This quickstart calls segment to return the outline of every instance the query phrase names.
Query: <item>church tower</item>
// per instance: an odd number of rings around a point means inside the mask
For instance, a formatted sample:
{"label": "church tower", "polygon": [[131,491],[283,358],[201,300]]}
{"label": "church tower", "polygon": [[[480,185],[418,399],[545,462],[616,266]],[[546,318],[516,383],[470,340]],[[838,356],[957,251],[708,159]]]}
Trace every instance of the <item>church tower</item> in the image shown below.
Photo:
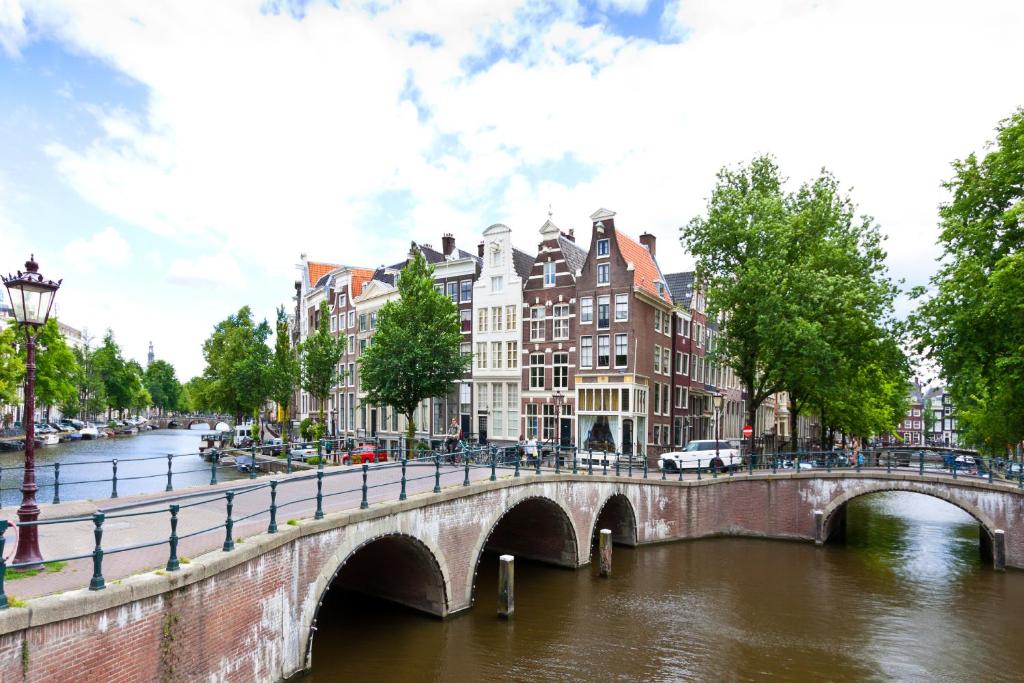
{"label": "church tower", "polygon": [[147,359],[147,367],[153,363],[155,359],[154,348],[153,344],[150,340],[149,345]]}

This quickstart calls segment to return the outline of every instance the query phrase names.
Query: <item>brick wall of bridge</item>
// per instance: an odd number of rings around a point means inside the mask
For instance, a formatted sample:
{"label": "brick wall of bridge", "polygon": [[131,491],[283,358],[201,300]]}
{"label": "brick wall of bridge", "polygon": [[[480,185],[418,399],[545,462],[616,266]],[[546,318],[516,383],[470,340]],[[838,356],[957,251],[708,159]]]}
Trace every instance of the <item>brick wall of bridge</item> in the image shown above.
{"label": "brick wall of bridge", "polygon": [[[1023,496],[973,482],[956,483],[864,476],[749,478],[744,476],[683,483],[562,476],[481,483],[337,515],[248,540],[231,553],[213,553],[197,558],[174,574],[146,574],[116,582],[99,592],[78,591],[31,601],[29,608],[0,612],[0,680],[59,681],[143,681],[160,680],[277,681],[309,665],[310,639],[320,597],[352,554],[383,537],[397,536],[414,545],[422,566],[436,573],[419,586],[391,597],[443,616],[471,607],[477,561],[489,539],[524,543],[532,535],[537,539],[535,556],[578,565],[590,562],[590,542],[599,513],[613,496],[623,496],[629,505],[614,504],[618,537],[628,537],[634,518],[636,542],[647,543],[729,534],[815,540],[815,510],[831,517],[856,495],[877,490],[911,490],[946,499],[973,514],[988,529],[1005,528],[1007,564],[1024,569]],[[372,590],[370,568],[352,572],[364,590]],[[623,521],[622,511],[632,512],[632,519]],[[543,507],[528,502],[544,498]]]}

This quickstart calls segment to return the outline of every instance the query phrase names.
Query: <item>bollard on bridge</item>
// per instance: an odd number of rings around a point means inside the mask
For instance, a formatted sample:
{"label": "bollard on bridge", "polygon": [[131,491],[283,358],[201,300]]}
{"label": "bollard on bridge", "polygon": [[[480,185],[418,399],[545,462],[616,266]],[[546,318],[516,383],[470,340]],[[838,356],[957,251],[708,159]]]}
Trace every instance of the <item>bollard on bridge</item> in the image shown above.
{"label": "bollard on bridge", "polygon": [[611,576],[612,560],[612,552],[613,546],[611,529],[601,529],[599,537],[599,552],[600,576],[607,577]]}
{"label": "bollard on bridge", "polygon": [[507,619],[512,617],[514,613],[514,556],[510,555],[500,555],[499,560],[498,610],[498,616]]}

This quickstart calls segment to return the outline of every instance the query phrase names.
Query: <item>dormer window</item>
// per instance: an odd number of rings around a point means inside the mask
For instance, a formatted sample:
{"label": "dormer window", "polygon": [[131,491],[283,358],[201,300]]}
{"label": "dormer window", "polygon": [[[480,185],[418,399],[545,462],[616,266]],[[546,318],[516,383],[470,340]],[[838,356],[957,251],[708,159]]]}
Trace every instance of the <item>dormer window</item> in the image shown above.
{"label": "dormer window", "polygon": [[607,257],[609,254],[609,239],[606,238],[597,240],[597,257]]}
{"label": "dormer window", "polygon": [[500,266],[502,261],[502,253],[500,245],[496,243],[493,243],[490,248],[490,266]]}

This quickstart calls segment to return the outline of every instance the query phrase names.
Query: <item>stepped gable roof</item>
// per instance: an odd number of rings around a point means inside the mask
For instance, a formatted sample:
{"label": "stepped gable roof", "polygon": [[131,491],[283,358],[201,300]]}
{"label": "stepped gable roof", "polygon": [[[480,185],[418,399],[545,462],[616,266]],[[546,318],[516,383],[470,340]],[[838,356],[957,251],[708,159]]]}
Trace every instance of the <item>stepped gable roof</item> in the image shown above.
{"label": "stepped gable roof", "polygon": [[674,303],[688,307],[692,299],[693,290],[695,279],[695,273],[691,271],[667,274],[664,276],[671,296]]}
{"label": "stepped gable roof", "polygon": [[524,281],[528,279],[534,263],[535,257],[519,249],[512,247],[513,265],[515,271]]}
{"label": "stepped gable roof", "polygon": [[310,287],[315,287],[324,276],[341,266],[334,264],[322,262],[307,261],[307,267]]}
{"label": "stepped gable roof", "polygon": [[664,284],[664,279],[653,255],[641,244],[622,232],[616,229],[617,240],[620,252],[627,263],[632,263],[634,267],[634,286],[669,304],[673,303],[667,286],[658,287],[658,283]]}
{"label": "stepped gable roof", "polygon": [[567,266],[574,278],[577,272],[581,271],[587,256],[587,252],[574,241],[569,239],[560,233],[558,239],[560,249]]}

